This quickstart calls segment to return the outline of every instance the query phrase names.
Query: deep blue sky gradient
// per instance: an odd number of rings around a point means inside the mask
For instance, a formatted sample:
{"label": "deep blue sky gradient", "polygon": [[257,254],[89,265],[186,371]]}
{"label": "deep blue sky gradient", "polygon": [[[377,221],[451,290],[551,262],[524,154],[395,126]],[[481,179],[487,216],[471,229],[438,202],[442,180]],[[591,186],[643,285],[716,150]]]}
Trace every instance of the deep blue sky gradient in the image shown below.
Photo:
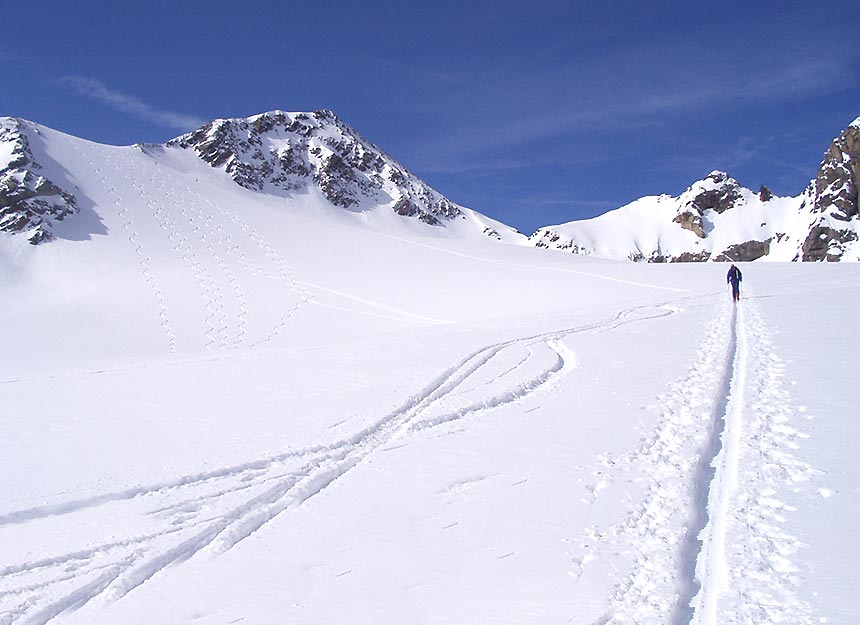
{"label": "deep blue sky gradient", "polygon": [[860,48],[856,41],[860,4],[775,1],[718,3],[597,1],[397,2],[206,2],[190,1],[86,2],[33,0],[4,5],[0,58],[4,72],[0,97],[0,114],[23,117],[72,134],[105,143],[162,142],[217,117],[245,117],[272,109],[296,111],[328,108],[447,196],[529,233],[541,226],[596,215],[647,194],[678,193],[713,169],[725,169],[748,188],[766,184],[779,195],[798,194],[812,177],[830,140],[860,114]]}

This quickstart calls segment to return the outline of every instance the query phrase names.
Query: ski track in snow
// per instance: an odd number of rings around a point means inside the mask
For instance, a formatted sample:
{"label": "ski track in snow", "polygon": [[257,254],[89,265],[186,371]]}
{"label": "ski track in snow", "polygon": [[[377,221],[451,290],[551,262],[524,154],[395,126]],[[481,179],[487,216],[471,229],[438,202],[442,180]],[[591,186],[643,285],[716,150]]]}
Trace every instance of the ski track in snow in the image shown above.
{"label": "ski track in snow", "polygon": [[[272,245],[265,237],[236,215],[219,204],[214,204],[211,199],[193,190],[186,184],[189,193],[194,193],[198,199],[217,211],[240,229],[274,268],[274,271],[265,269],[246,255],[240,245],[228,245],[228,253],[232,254],[238,262],[248,269],[252,274],[265,276],[278,282],[286,288],[287,292],[296,297],[295,303],[283,312],[278,322],[264,338],[256,341],[251,346],[255,346],[269,342],[280,334],[287,322],[301,307],[312,299],[306,289],[299,284],[295,270],[281,254],[277,253]],[[219,224],[219,233],[222,231]],[[229,237],[223,240],[230,241]]]}
{"label": "ski track in snow", "polygon": [[604,616],[596,622],[602,625],[717,625],[728,622],[755,625],[784,622],[812,625],[811,607],[798,597],[800,572],[792,560],[802,546],[784,527],[791,507],[775,498],[775,493],[788,489],[797,492],[813,471],[795,457],[796,441],[803,436],[787,424],[794,418],[791,398],[781,380],[783,366],[773,351],[766,326],[753,302],[747,300],[736,306],[724,299],[690,370],[659,399],[662,416],[655,430],[634,450],[620,457],[602,456],[593,470],[596,482],[585,487],[592,505],[598,502],[599,492],[616,480],[645,484],[644,493],[620,522],[606,528],[591,526],[580,536],[573,562],[580,579],[592,561],[610,554],[627,557],[632,565],[620,572]]}
{"label": "ski track in snow", "polygon": [[[196,204],[190,201],[188,197],[176,189],[180,184],[179,178],[169,174],[167,167],[159,165],[156,189],[162,191],[159,195],[172,200],[171,205],[178,210],[188,234],[180,233],[179,226],[174,226],[174,230],[183,242],[183,258],[188,260],[200,286],[206,309],[210,315],[204,320],[207,328],[204,334],[206,341],[203,347],[210,350],[226,348],[230,343],[231,320],[238,327],[243,318],[241,314],[232,320],[228,314],[225,299],[225,291],[233,291],[237,298],[239,310],[247,306],[243,290],[236,284],[235,277],[224,261],[223,257],[212,242],[211,222]],[[220,280],[209,271],[208,266],[216,266],[225,274]],[[198,256],[198,250],[202,254],[208,254],[216,262],[202,262]]]}
{"label": "ski track in snow", "polygon": [[[71,537],[78,526],[90,540],[81,537],[79,547],[36,560],[12,562],[0,569],[0,624],[42,625],[65,611],[76,609],[92,601],[109,602],[119,599],[169,566],[193,557],[215,557],[251,536],[272,519],[314,497],[377,450],[384,450],[389,444],[433,428],[509,404],[546,389],[576,367],[576,358],[563,339],[578,332],[600,331],[673,314],[672,307],[643,306],[621,312],[613,318],[578,327],[506,341],[479,349],[450,367],[418,393],[373,424],[333,442],[165,482],[96,495],[92,497],[9,512],[0,517],[0,533],[24,527],[31,534],[53,527],[58,516]],[[111,525],[111,518],[125,518],[136,515],[134,526],[141,534],[118,539]],[[112,540],[99,540],[98,536],[109,534]]]}
{"label": "ski track in snow", "polygon": [[[132,160],[120,163],[107,154],[103,158],[105,163],[115,167],[120,179],[127,179],[148,211],[136,213],[133,220],[126,202],[91,156],[78,149],[99,177],[116,207],[128,237],[141,259],[143,276],[155,294],[162,325],[168,338],[170,353],[176,353],[178,343],[188,348],[218,351],[268,343],[283,333],[288,321],[302,305],[312,300],[306,288],[299,283],[294,270],[265,237],[229,210],[193,189],[183,177],[166,165]],[[169,301],[155,278],[146,247],[156,247],[163,242],[154,239],[144,242],[144,229],[135,222],[149,218],[158,227],[148,229],[153,233],[162,232],[170,247],[196,282],[204,313],[203,317],[202,340],[187,333],[178,337],[167,310],[172,305],[177,313],[189,305],[189,301]],[[294,303],[282,311],[277,322],[260,337],[249,336],[249,319],[262,308],[252,306],[244,281],[246,276],[262,277],[281,285]],[[248,242],[258,253],[251,256],[244,249]]]}
{"label": "ski track in snow", "polygon": [[[658,400],[661,417],[656,428],[632,451],[617,458],[605,455],[594,468],[595,482],[584,486],[590,504],[600,507],[602,491],[625,480],[642,486],[643,495],[619,522],[608,527],[590,526],[580,538],[572,561],[580,578],[587,573],[591,561],[616,555],[630,563],[620,571],[600,624],[693,625],[792,623],[807,625],[818,622],[798,592],[803,573],[794,562],[802,545],[785,529],[792,507],[776,497],[779,492],[800,490],[812,471],[794,455],[801,434],[791,424],[795,419],[792,401],[782,382],[783,365],[773,351],[765,322],[749,297],[736,307],[724,297],[691,368]],[[576,368],[576,358],[563,339],[578,332],[605,330],[678,312],[670,306],[641,306],[593,324],[501,342],[476,351],[455,364],[403,404],[362,430],[332,442],[172,480],[0,514],[0,532],[51,532],[60,516],[70,535],[67,551],[29,560],[23,557],[0,565],[0,625],[40,625],[92,601],[115,602],[168,567],[192,557],[214,557],[233,548],[277,517],[316,496],[372,454],[428,430],[479,415],[545,390]],[[101,165],[78,147],[97,175],[140,262],[141,275],[154,296],[158,317],[171,353],[181,344],[201,339],[177,334],[169,299],[161,288],[147,248],[161,243],[146,233],[162,233],[198,286],[204,310],[201,347],[218,351],[261,345],[280,337],[293,315],[307,303],[319,304],[309,290],[326,291],[407,319],[417,315],[298,280],[294,269],[269,241],[232,211],[191,188],[182,176],[161,165],[123,165],[105,153]],[[269,331],[251,337],[248,320],[254,311],[242,277],[262,277],[279,285],[292,302]],[[128,180],[146,210],[134,211],[101,167],[109,167]],[[122,535],[124,523],[112,528],[113,519],[137,518],[135,535]]]}
{"label": "ski track in snow", "polygon": [[[123,202],[117,190],[110,182],[104,171],[87,155],[76,145],[83,158],[89,163],[109,194],[121,220],[128,239],[140,259],[141,271],[145,281],[154,293],[161,326],[167,339],[170,353],[176,353],[176,337],[171,327],[163,292],[152,272],[150,256],[145,252],[141,237],[129,212],[127,204]],[[105,163],[112,164],[110,157],[105,157]]]}

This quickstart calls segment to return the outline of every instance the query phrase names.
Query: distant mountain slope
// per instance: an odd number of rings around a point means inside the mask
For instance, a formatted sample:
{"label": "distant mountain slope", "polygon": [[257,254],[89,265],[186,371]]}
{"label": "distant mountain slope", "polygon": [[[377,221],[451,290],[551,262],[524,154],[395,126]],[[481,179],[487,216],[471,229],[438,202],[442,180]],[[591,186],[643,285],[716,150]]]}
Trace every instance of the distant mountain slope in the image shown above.
{"label": "distant mountain slope", "polygon": [[368,205],[389,205],[399,215],[414,216],[428,224],[437,225],[462,214],[461,208],[426,184],[326,109],[310,113],[290,113],[275,111],[244,119],[224,119],[216,120],[193,132],[171,141],[168,145],[191,149],[213,167],[221,167],[240,185],[252,190],[283,194],[299,190],[310,184],[316,184],[334,206],[351,209]]}
{"label": "distant mountain slope", "polygon": [[860,178],[860,121],[859,117],[831,143],[815,178],[804,192],[794,197],[776,197],[765,186],[757,193],[742,186],[725,172],[715,171],[693,184],[679,196],[649,196],[598,217],[539,229],[528,241],[536,247],[565,250],[580,254],[647,262],[722,261],[748,261],[764,258],[781,261],[860,260],[860,217],[858,213],[858,182]]}
{"label": "distant mountain slope", "polygon": [[75,196],[68,191],[64,191],[42,173],[42,166],[34,159],[27,134],[28,126],[31,132],[37,132],[36,125],[13,118],[0,118],[0,231],[22,234],[32,245],[51,239],[54,224],[78,212]]}
{"label": "distant mountain slope", "polygon": [[816,220],[802,247],[802,260],[838,260],[843,259],[860,260],[860,245],[858,241],[860,210],[858,203],[858,188],[860,184],[860,116],[836,137],[825,154],[816,178],[810,185],[810,192],[814,191],[813,212],[816,216]]}
{"label": "distant mountain slope", "polygon": [[[268,112],[245,119],[219,119],[163,145],[138,145],[138,149],[157,161],[176,151],[189,152],[213,168],[221,170],[235,183],[246,189],[285,200],[291,205],[302,205],[310,191],[319,192],[332,206],[355,213],[386,211],[405,219],[416,220],[427,226],[445,227],[456,222],[468,224],[467,229],[495,238],[522,242],[525,238],[512,228],[456,204],[424,182],[327,110],[308,113]],[[79,212],[76,195],[88,195],[86,186],[101,175],[81,176],[85,185],[73,190],[71,178],[66,175],[72,164],[67,158],[77,159],[81,155],[73,151],[54,161],[55,180],[49,179],[31,148],[30,136],[39,136],[43,153],[52,151],[47,135],[62,135],[31,122],[14,118],[0,118],[0,231],[22,235],[33,245],[48,241],[57,236],[54,225]],[[118,152],[115,158],[126,158]]]}

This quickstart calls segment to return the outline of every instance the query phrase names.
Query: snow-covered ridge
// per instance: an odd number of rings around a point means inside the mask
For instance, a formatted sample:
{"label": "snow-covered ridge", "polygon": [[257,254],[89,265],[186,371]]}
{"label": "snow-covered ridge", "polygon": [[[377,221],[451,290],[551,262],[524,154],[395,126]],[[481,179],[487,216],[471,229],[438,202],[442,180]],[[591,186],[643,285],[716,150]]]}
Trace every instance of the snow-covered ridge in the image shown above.
{"label": "snow-covered ridge", "polygon": [[30,125],[33,132],[38,132],[35,126],[17,118],[3,117],[0,121],[0,231],[23,234],[30,243],[35,244],[51,239],[53,225],[78,211],[75,195],[62,189],[39,172],[42,167],[33,157],[25,129]]}
{"label": "snow-covered ridge", "polygon": [[[310,113],[274,111],[240,119],[218,119],[162,145],[136,145],[133,151],[123,147],[99,146],[25,120],[0,117],[0,229],[11,234],[24,234],[28,242],[35,245],[65,235],[53,225],[78,212],[79,198],[88,209],[90,221],[86,226],[80,218],[70,220],[69,232],[80,230],[75,236],[84,236],[115,202],[112,198],[106,205],[91,201],[92,195],[116,182],[111,178],[115,163],[124,168],[141,152],[164,169],[182,175],[191,166],[211,167],[225,173],[225,179],[255,193],[246,200],[251,203],[276,200],[301,211],[314,211],[321,203],[371,218],[377,229],[413,224],[410,228],[443,227],[452,237],[477,235],[521,243],[526,238],[515,230],[449,200],[326,109]],[[131,180],[146,197],[156,178]],[[189,183],[196,186],[198,176],[190,176]]]}
{"label": "snow-covered ridge", "polygon": [[833,141],[825,154],[816,176],[804,192],[795,197],[776,197],[763,185],[757,193],[742,186],[725,172],[715,171],[693,184],[678,196],[661,195],[645,197],[596,218],[541,228],[530,237],[530,243],[536,247],[566,250],[574,253],[649,262],[718,261],[751,261],[761,258],[783,261],[860,261],[860,215],[857,190],[860,179],[860,125],[857,119]]}
{"label": "snow-covered ridge", "polygon": [[422,181],[375,145],[366,140],[329,110],[319,110],[311,113],[274,111],[242,119],[219,119],[169,142],[169,146],[192,149],[211,166],[224,169],[238,184],[249,189],[276,194],[290,194],[314,183],[332,204],[347,209],[361,209],[367,206],[387,205],[398,214],[417,218],[426,223],[436,225],[461,214],[461,208]]}
{"label": "snow-covered ridge", "polygon": [[775,197],[765,186],[757,193],[744,187],[724,172],[714,171],[705,178],[694,183],[678,196],[647,196],[596,218],[539,229],[530,239],[531,244],[543,248],[568,250],[574,253],[637,261],[657,262],[720,261],[751,261],[770,254],[771,259],[792,260],[797,256],[813,219],[810,211],[798,213],[799,199]]}

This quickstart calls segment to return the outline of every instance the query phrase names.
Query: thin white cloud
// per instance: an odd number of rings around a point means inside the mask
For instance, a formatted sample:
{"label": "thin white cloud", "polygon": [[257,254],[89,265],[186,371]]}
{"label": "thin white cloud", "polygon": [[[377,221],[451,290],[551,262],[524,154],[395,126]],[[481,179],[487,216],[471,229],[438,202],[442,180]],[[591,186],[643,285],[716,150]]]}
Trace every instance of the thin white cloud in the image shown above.
{"label": "thin white cloud", "polygon": [[139,98],[110,89],[97,79],[78,76],[68,76],[58,79],[58,83],[69,87],[79,95],[95,100],[109,107],[144,121],[150,122],[165,127],[183,131],[187,131],[205,124],[206,120],[190,115],[156,109]]}

